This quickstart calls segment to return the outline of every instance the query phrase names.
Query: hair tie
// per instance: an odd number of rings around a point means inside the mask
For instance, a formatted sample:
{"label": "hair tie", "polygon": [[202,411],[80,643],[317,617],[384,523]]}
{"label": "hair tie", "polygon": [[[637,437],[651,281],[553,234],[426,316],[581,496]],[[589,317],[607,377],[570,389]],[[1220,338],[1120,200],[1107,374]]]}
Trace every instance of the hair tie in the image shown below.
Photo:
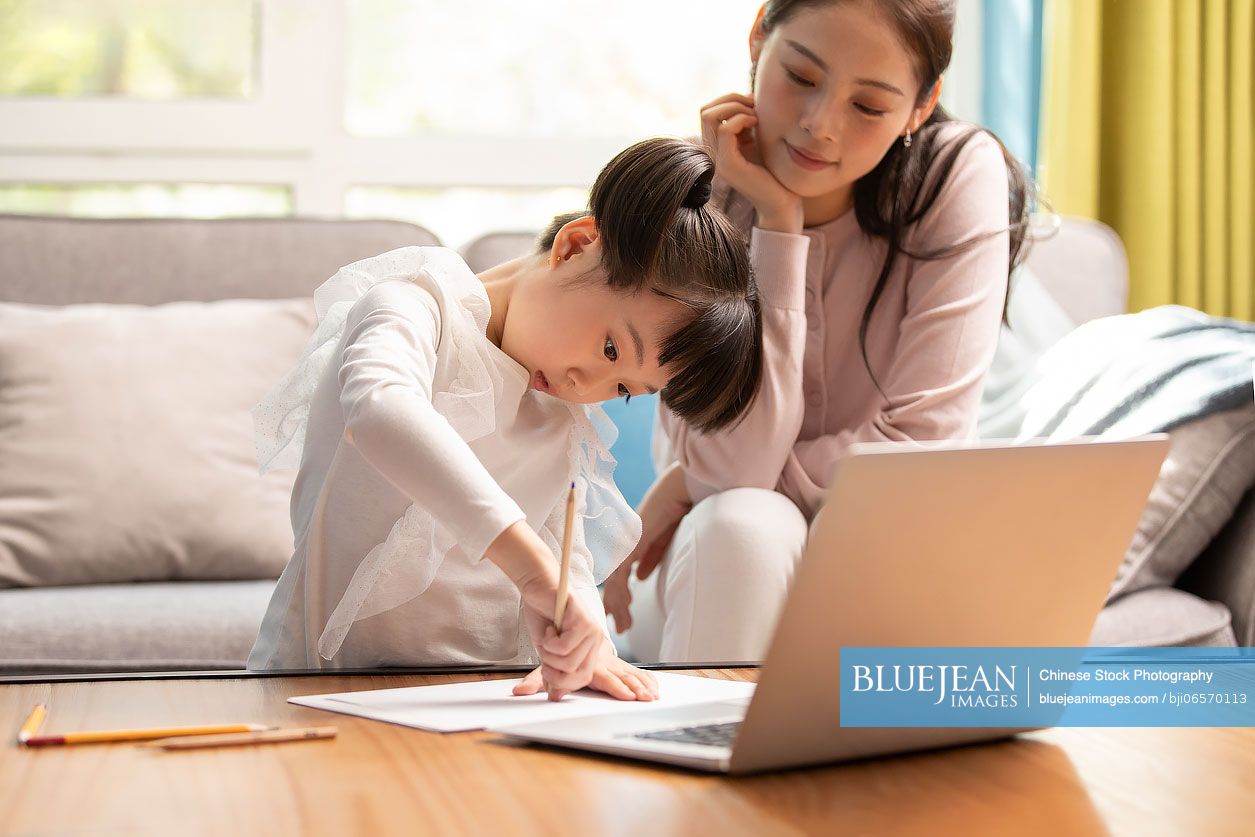
{"label": "hair tie", "polygon": [[694,209],[701,209],[709,200],[712,193],[712,185],[713,171],[709,171],[701,176],[690,189],[682,205],[687,208]]}

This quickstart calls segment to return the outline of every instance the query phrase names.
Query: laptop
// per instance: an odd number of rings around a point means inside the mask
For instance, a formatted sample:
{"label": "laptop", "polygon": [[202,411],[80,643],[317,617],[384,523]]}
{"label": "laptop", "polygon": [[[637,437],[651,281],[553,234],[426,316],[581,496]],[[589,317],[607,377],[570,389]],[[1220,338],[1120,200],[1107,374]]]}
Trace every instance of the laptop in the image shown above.
{"label": "laptop", "polygon": [[504,726],[491,730],[510,738],[732,774],[796,767],[1000,739],[1031,728],[881,728],[840,726],[839,652],[842,646],[1025,646],[1084,647],[1168,450],[1168,437],[1161,434],[1124,441],[1079,440],[1065,443],[948,443],[927,446],[857,445],[839,462],[793,581],[752,697],[681,707]]}

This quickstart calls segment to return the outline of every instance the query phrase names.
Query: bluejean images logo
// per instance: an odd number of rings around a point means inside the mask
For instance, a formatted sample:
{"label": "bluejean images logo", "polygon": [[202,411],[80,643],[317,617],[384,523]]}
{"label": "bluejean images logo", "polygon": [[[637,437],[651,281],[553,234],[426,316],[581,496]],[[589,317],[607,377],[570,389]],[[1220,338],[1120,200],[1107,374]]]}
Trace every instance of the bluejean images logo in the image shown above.
{"label": "bluejean images logo", "polygon": [[873,665],[852,665],[853,692],[914,692],[926,695],[935,695],[934,707],[948,701],[948,706],[967,708],[1014,708],[1019,705],[1017,692],[1017,667],[997,665],[991,667],[941,664]]}
{"label": "bluejean images logo", "polygon": [[1026,728],[1049,726],[1255,726],[1255,648],[846,647],[840,653],[840,724],[853,727],[981,727]]}

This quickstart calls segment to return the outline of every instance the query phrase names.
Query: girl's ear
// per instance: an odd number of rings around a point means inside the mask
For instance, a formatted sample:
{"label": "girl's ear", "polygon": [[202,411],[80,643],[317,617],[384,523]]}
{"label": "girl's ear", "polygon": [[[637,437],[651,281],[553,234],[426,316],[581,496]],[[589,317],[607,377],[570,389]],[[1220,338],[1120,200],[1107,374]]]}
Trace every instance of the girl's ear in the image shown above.
{"label": "girl's ear", "polygon": [[583,216],[567,223],[560,229],[555,237],[549,259],[551,266],[555,266],[573,256],[599,248],[599,233],[594,219],[590,216]]}
{"label": "girl's ear", "polygon": [[748,42],[751,60],[753,64],[757,63],[767,36],[762,25],[763,17],[765,10],[765,3],[759,10],[752,26],[749,36]]}
{"label": "girl's ear", "polygon": [[942,86],[942,78],[939,77],[933,87],[925,104],[913,111],[909,124],[912,132],[916,132],[931,116],[935,109],[938,103]]}

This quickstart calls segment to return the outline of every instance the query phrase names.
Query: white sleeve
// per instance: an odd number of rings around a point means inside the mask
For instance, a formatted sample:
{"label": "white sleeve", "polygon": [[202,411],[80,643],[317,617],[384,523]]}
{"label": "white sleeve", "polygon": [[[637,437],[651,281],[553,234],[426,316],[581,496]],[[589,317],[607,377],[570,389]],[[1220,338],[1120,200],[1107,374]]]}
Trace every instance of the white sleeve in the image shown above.
{"label": "white sleeve", "polygon": [[431,404],[440,333],[440,308],[430,293],[410,283],[387,282],[369,290],[349,314],[338,374],[346,440],[384,477],[416,505],[427,510],[456,537],[462,551],[473,559],[481,558],[490,544],[510,525],[526,517],[515,501],[504,491],[446,419]]}

